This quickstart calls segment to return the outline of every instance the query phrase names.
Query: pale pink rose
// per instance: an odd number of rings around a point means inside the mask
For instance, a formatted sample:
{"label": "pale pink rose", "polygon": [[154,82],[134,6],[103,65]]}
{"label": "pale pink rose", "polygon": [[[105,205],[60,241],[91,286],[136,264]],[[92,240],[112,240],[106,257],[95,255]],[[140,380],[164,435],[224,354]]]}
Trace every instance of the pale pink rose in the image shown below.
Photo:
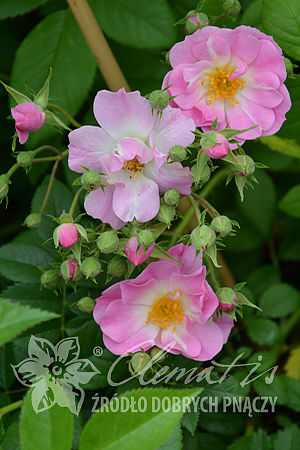
{"label": "pale pink rose", "polygon": [[128,241],[125,246],[125,247],[124,251],[128,259],[136,266],[141,264],[148,259],[152,252],[155,246],[155,243],[148,248],[145,252],[145,248],[140,246],[137,252],[138,244],[137,237],[133,236]]}
{"label": "pale pink rose", "polygon": [[167,349],[171,353],[182,354],[186,357],[201,361],[212,359],[222,348],[228,338],[234,321],[224,314],[218,320],[214,314],[220,302],[205,279],[207,269],[202,264],[201,254],[196,258],[195,250],[190,246],[180,244],[169,250],[170,256],[182,262],[182,266],[175,261],[163,260],[150,263],[144,271],[135,279],[121,281],[106,289],[97,300],[93,313],[95,321],[99,324],[102,330],[104,343],[109,350],[116,354],[124,355],[130,352],[145,351],[154,346]]}
{"label": "pale pink rose", "polygon": [[173,68],[166,76],[163,83],[163,87],[171,86],[168,90],[169,94],[176,96],[171,102],[172,106],[180,108],[185,115],[194,119],[196,126],[200,126],[205,131],[211,130],[212,123],[217,118],[217,131],[228,126],[233,129],[245,129],[255,126],[257,127],[239,135],[238,139],[243,142],[247,139],[251,139],[276,133],[280,128],[285,119],[285,115],[291,106],[290,97],[284,83],[287,74],[281,49],[271,37],[254,28],[246,26],[240,26],[234,29],[230,29],[207,26],[186,37],[185,40],[174,45],[170,52],[170,62]]}
{"label": "pale pink rose", "polygon": [[15,122],[16,131],[19,139],[20,144],[24,144],[27,140],[30,132],[35,131],[39,129],[44,125],[45,119],[45,113],[40,106],[32,102],[19,103],[16,107],[11,108],[11,112]]}
{"label": "pale pink rose", "polygon": [[168,157],[169,149],[174,145],[188,146],[193,143],[195,126],[193,120],[185,117],[180,111],[169,106],[163,110],[161,119],[152,110],[148,100],[142,97],[139,92],[126,93],[123,88],[117,92],[101,91],[97,94],[94,103],[94,114],[101,128],[97,126],[84,126],[69,133],[69,167],[76,172],[85,172],[82,166],[106,174],[103,178],[104,191],[100,188],[91,192],[86,198],[85,205],[86,212],[93,217],[108,223],[115,229],[119,229],[126,223],[136,218],[140,222],[149,221],[157,215],[160,205],[159,192],[164,192],[171,187],[176,188],[183,194],[189,194],[192,181],[189,168],[185,168],[179,163],[166,163]]}
{"label": "pale pink rose", "polygon": [[218,133],[217,135],[216,133],[216,140],[217,144],[209,148],[205,149],[203,149],[206,154],[211,158],[216,159],[221,158],[227,155],[228,154],[229,144],[227,139],[222,135]]}
{"label": "pale pink rose", "polygon": [[79,234],[77,228],[74,224],[70,223],[62,223],[57,229],[58,240],[61,247],[66,248],[67,248],[71,247],[77,243],[79,236]]}

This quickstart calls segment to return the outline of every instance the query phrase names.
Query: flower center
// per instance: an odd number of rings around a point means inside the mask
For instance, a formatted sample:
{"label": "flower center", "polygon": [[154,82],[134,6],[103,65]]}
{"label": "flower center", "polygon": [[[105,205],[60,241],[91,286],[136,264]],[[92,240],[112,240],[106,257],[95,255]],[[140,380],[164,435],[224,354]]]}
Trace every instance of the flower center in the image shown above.
{"label": "flower center", "polygon": [[158,326],[160,328],[164,329],[168,327],[173,326],[173,331],[175,330],[175,326],[183,321],[184,317],[184,312],[180,298],[182,294],[180,290],[176,289],[175,291],[167,293],[153,303],[151,310],[148,314],[146,324],[150,322],[151,323]]}
{"label": "flower center", "polygon": [[207,84],[204,84],[204,80],[202,80],[201,85],[208,88],[207,96],[209,105],[213,101],[218,100],[220,97],[224,103],[227,99],[230,106],[234,106],[239,103],[234,97],[238,89],[243,90],[246,83],[245,81],[238,78],[234,79],[230,79],[231,74],[235,71],[235,67],[231,67],[227,64],[226,66],[222,67],[217,67],[215,72],[208,72],[209,80]]}
{"label": "flower center", "polygon": [[135,178],[139,172],[143,172],[142,171],[145,166],[145,164],[139,162],[136,157],[131,160],[125,161],[125,163],[123,165],[123,169],[127,169],[131,172],[130,177],[131,178]]}

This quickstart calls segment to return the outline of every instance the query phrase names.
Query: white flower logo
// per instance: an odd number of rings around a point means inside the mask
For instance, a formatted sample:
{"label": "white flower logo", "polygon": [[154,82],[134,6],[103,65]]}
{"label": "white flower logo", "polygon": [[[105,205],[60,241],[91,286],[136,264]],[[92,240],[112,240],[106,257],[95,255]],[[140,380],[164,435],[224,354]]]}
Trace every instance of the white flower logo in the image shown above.
{"label": "white flower logo", "polygon": [[28,349],[28,357],[17,365],[11,365],[16,377],[22,385],[30,387],[33,386],[32,395],[32,405],[36,413],[49,409],[55,404],[64,407],[68,407],[74,414],[78,415],[84,399],[84,391],[80,385],[85,385],[91,380],[93,376],[100,373],[96,367],[87,359],[79,359],[80,349],[79,343],[77,337],[71,337],[61,340],[55,347],[46,339],[36,337],[32,335],[29,342]]}

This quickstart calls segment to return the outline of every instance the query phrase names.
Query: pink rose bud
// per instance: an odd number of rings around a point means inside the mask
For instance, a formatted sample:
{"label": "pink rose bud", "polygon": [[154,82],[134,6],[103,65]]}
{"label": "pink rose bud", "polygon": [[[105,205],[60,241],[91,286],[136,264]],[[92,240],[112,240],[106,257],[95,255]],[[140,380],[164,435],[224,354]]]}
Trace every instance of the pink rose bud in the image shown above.
{"label": "pink rose bud", "polygon": [[148,259],[154,249],[155,243],[154,243],[149,247],[145,253],[144,254],[145,248],[141,247],[137,250],[138,246],[138,242],[136,236],[130,238],[126,244],[124,251],[129,260],[135,265],[137,266],[137,265],[141,264]]}
{"label": "pink rose bud", "polygon": [[77,228],[74,224],[70,223],[62,223],[57,229],[58,243],[59,241],[60,246],[64,248],[68,248],[71,247],[77,243],[79,236]]}
{"label": "pink rose bud", "polygon": [[206,154],[210,157],[214,159],[222,158],[228,154],[229,144],[227,139],[222,134],[216,133],[215,134],[215,138],[216,144],[209,148],[203,148]]}
{"label": "pink rose bud", "polygon": [[235,293],[232,288],[227,287],[223,287],[218,290],[216,294],[219,300],[219,306],[220,310],[225,311],[229,311],[233,309],[237,300]]}
{"label": "pink rose bud", "polygon": [[16,131],[19,139],[20,144],[24,144],[27,140],[30,132],[35,131],[42,127],[45,121],[45,113],[40,106],[32,102],[19,103],[16,107],[11,108],[11,112],[15,122]]}
{"label": "pink rose bud", "polygon": [[76,270],[79,266],[78,262],[76,260],[72,259],[67,259],[68,269],[70,280],[73,280]]}

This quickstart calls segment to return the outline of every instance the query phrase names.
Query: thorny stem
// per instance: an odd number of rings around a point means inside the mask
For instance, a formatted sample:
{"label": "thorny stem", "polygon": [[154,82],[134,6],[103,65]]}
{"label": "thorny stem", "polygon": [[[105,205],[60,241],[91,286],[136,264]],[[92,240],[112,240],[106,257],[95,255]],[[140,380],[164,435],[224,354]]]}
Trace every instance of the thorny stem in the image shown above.
{"label": "thorny stem", "polygon": [[59,106],[54,104],[49,103],[47,106],[48,108],[53,109],[62,113],[69,122],[76,128],[82,127],[81,126],[81,124],[74,119],[66,110]]}
{"label": "thorny stem", "polygon": [[74,197],[69,211],[69,214],[72,218],[78,201],[81,194],[84,190],[84,189],[82,186],[76,193]]}
{"label": "thorny stem", "polygon": [[23,400],[18,400],[20,401],[17,401],[1,408],[0,411],[0,421],[4,415],[17,409],[22,406],[23,402]]}

